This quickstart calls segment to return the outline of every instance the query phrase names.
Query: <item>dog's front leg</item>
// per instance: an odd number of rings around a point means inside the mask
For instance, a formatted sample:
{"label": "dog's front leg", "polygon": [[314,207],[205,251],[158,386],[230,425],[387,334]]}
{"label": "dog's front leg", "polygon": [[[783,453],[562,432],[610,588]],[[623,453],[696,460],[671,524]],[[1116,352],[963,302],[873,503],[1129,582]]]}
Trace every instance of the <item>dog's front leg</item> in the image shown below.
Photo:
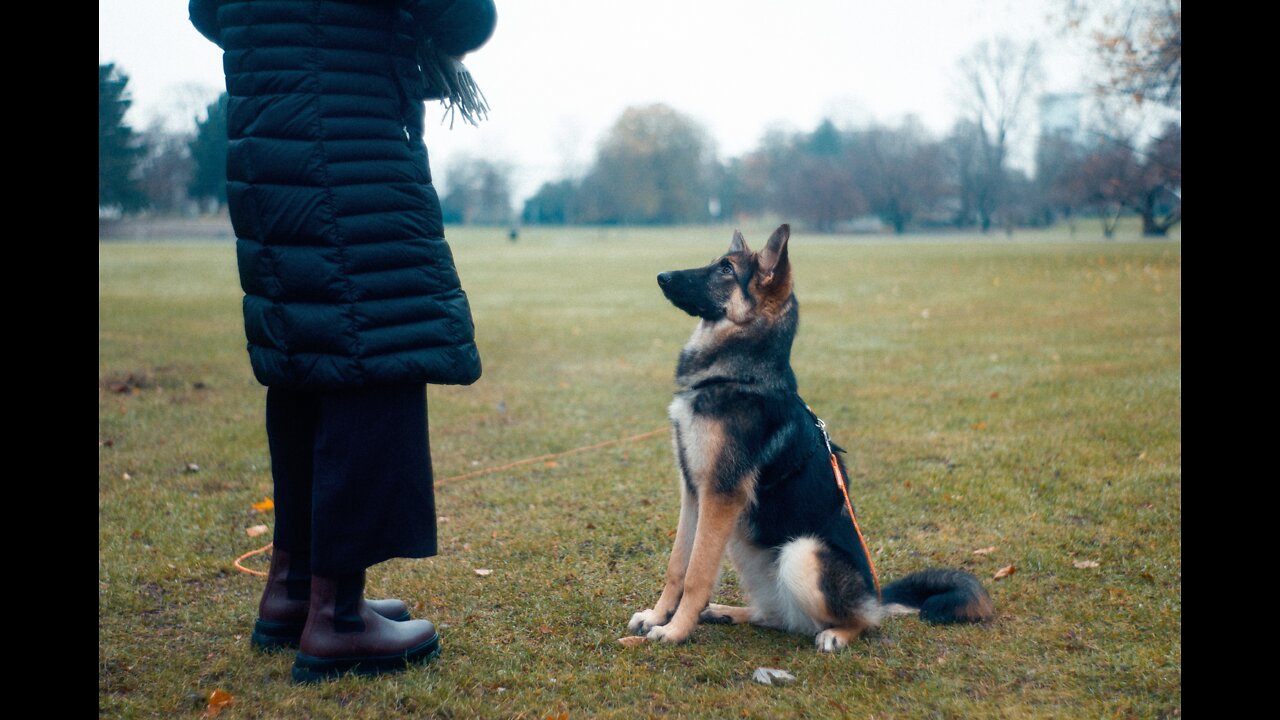
{"label": "dog's front leg", "polygon": [[745,499],[712,491],[704,493],[699,500],[696,531],[684,583],[684,594],[674,615],[668,623],[654,627],[648,633],[648,639],[669,642],[681,642],[686,640],[699,621],[700,614],[708,604],[721,567],[727,544],[734,527],[746,506]]}
{"label": "dog's front leg", "polygon": [[636,634],[646,634],[654,627],[667,623],[676,611],[684,591],[686,573],[688,568],[698,522],[698,502],[682,479],[680,518],[666,573],[664,588],[655,607],[634,614],[627,627]]}

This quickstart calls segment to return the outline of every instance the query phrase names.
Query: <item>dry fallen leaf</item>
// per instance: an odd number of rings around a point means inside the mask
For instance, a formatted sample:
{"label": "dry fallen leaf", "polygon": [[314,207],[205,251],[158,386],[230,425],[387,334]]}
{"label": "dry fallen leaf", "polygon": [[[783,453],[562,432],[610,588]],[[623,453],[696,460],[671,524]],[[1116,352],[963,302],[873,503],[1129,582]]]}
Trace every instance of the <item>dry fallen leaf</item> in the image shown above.
{"label": "dry fallen leaf", "polygon": [[251,504],[253,509],[259,512],[268,512],[274,510],[274,501],[270,498],[264,498],[264,500],[260,502]]}
{"label": "dry fallen leaf", "polygon": [[759,667],[754,671],[752,679],[756,682],[765,685],[780,685],[796,680],[795,676],[786,671],[774,668]]}
{"label": "dry fallen leaf", "polygon": [[200,468],[199,465],[193,462],[187,463],[185,468],[186,472],[191,473],[199,472]]}
{"label": "dry fallen leaf", "polygon": [[1086,569],[1099,567],[1100,563],[1092,560],[1078,560],[1073,562],[1073,566],[1078,569]]}
{"label": "dry fallen leaf", "polygon": [[625,647],[631,648],[642,644],[646,642],[647,638],[643,636],[625,636],[617,639],[617,642]]}
{"label": "dry fallen leaf", "polygon": [[558,464],[555,460],[550,460],[545,462],[544,466],[549,469],[557,468]]}
{"label": "dry fallen leaf", "polygon": [[268,531],[268,526],[260,524],[246,528],[245,530],[248,537],[257,537],[264,534]]}
{"label": "dry fallen leaf", "polygon": [[474,573],[479,576],[484,577],[491,575],[493,571],[492,569],[484,568],[478,568],[474,569]]}
{"label": "dry fallen leaf", "polygon": [[987,428],[987,424],[984,422],[978,422],[971,425],[972,429],[977,430],[984,430]]}
{"label": "dry fallen leaf", "polygon": [[996,550],[996,546],[991,546],[982,548],[972,551],[972,555],[987,555],[992,553]]}
{"label": "dry fallen leaf", "polygon": [[214,717],[227,705],[233,701],[233,696],[229,693],[220,689],[216,689],[210,694],[205,713],[205,717]]}
{"label": "dry fallen leaf", "polygon": [[994,574],[993,579],[998,580],[1010,576],[1016,571],[1016,567],[1012,564],[1001,568]]}

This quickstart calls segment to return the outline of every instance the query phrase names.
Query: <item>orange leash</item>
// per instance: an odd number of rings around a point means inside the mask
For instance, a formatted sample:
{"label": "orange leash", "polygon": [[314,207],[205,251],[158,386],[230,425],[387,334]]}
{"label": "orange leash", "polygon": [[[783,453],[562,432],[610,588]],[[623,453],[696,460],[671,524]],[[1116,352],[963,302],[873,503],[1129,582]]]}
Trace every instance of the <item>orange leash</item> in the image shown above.
{"label": "orange leash", "polygon": [[843,474],[840,470],[836,456],[833,452],[830,457],[833,470],[838,485],[841,490],[857,536],[863,551],[866,556],[878,596],[880,595],[880,583],[876,569],[863,534],[859,526],[852,508]]}
{"label": "orange leash", "polygon": [[870,551],[855,515],[850,500],[844,475],[841,469],[824,422],[806,405],[822,434],[826,444],[836,483],[841,491],[856,534],[869,566],[878,597],[880,596],[880,581]]}
{"label": "orange leash", "polygon": [[436,485],[482,476],[536,462],[553,460],[558,458],[624,443],[638,441],[670,432],[670,426],[644,433],[627,437],[604,441],[590,445],[572,449],[565,451],[526,458],[502,465],[449,477],[436,481]]}
{"label": "orange leash", "polygon": [[258,549],[250,551],[239,556],[233,563],[234,567],[242,572],[253,575],[263,577],[267,576],[267,572],[251,569],[242,565],[242,561],[254,556],[264,554],[272,549],[274,543],[270,543]]}
{"label": "orange leash", "polygon": [[[558,458],[624,443],[639,441],[670,432],[669,426],[627,437],[609,440],[556,453],[546,454],[519,460],[505,464],[436,480],[435,485],[478,477],[541,461],[550,461]],[[243,560],[266,553],[272,549],[274,543],[269,543],[261,548],[242,554],[233,563],[234,567],[242,572],[257,576],[267,576],[266,572],[250,569],[241,564]]]}

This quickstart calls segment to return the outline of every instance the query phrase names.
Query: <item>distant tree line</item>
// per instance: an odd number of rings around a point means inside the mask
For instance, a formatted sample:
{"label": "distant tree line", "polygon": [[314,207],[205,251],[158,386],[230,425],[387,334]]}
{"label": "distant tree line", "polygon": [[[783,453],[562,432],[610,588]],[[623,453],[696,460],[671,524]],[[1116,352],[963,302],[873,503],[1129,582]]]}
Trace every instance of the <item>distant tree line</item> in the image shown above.
{"label": "distant tree line", "polygon": [[912,228],[1004,229],[1099,217],[1107,237],[1114,231],[1116,219],[1126,213],[1140,216],[1147,235],[1164,235],[1180,218],[1181,125],[1168,125],[1155,141],[1141,148],[1132,137],[1109,132],[1043,133],[1038,139],[1035,178],[1007,164],[1007,154],[983,123],[963,118],[945,137],[935,137],[912,116],[899,123],[841,129],[828,119],[810,131],[768,133],[757,149],[722,163],[715,160],[706,135],[695,122],[663,105],[629,108],[607,134],[589,171],[582,177],[545,182],[523,205],[522,221],[529,224],[660,224],[710,222],[772,214],[823,232],[884,227],[900,234]]}
{"label": "distant tree line", "polygon": [[1141,217],[1143,235],[1163,236],[1181,220],[1181,128],[1179,124],[1168,124],[1160,135],[1143,147],[1138,147],[1130,135],[1098,132],[1084,145],[1059,135],[1041,136],[1037,151],[1036,198],[1045,220],[1061,219],[1071,222],[1085,214],[1100,219],[1105,237],[1112,237],[1119,219],[1124,213]]}
{"label": "distant tree line", "polygon": [[131,104],[128,92],[128,76],[113,64],[100,64],[99,216],[148,210],[163,213],[215,210],[226,204],[225,170],[227,146],[226,118],[228,97],[224,92],[195,119],[194,129],[187,131],[171,130],[158,123],[139,132],[125,121],[125,114]]}
{"label": "distant tree line", "polygon": [[[1181,121],[1167,124],[1155,138],[1141,142],[1138,130],[1117,117],[1152,101],[1179,111],[1181,107],[1180,0],[1065,0],[1068,24],[1097,26],[1092,35],[1107,81],[1095,88],[1100,107],[1111,108],[1089,127],[1043,128],[1037,139],[1034,178],[1009,163],[1016,136],[1027,134],[1029,110],[1041,75],[1039,48],[1005,39],[981,43],[958,64],[966,102],[962,116],[944,137],[935,137],[911,116],[898,123],[840,127],[826,119],[811,131],[768,133],[757,148],[741,156],[718,162],[706,132],[691,119],[664,105],[628,108],[600,142],[594,162],[585,176],[546,182],[523,206],[524,223],[664,223],[705,222],[773,214],[822,232],[883,226],[901,234],[911,228],[975,228],[983,231],[1075,221],[1086,216],[1101,219],[1105,236],[1111,237],[1121,214],[1139,215],[1144,235],[1163,236],[1181,219]],[[1118,25],[1109,21],[1116,11],[1127,19]]]}
{"label": "distant tree line", "polygon": [[[666,224],[711,222],[775,215],[817,230],[976,228],[982,231],[1098,219],[1109,238],[1122,215],[1140,216],[1144,235],[1164,235],[1181,220],[1181,121],[1168,124],[1152,139],[1142,140],[1134,127],[1109,113],[1085,128],[1042,129],[1035,144],[1035,176],[1009,164],[1014,138],[1027,133],[1029,108],[1039,83],[1039,52],[1035,45],[998,40],[979,44],[958,66],[967,101],[960,119],[940,138],[911,116],[897,123],[841,127],[826,119],[811,130],[767,133],[758,147],[738,157],[718,160],[712,138],[694,119],[663,104],[627,108],[599,142],[594,159],[585,173],[544,183],[516,215],[512,208],[511,165],[474,155],[456,159],[446,169],[442,208],[447,222],[473,224]],[[129,105],[126,76],[112,65],[100,65],[100,214],[150,210],[164,212],[216,209],[225,203],[226,94],[205,108],[191,132],[173,132],[158,126],[139,132],[123,121]],[[1063,0],[1067,25],[1091,30],[1106,80],[1095,89],[1099,97],[1131,108],[1156,103],[1179,111],[1181,107],[1180,0]]]}

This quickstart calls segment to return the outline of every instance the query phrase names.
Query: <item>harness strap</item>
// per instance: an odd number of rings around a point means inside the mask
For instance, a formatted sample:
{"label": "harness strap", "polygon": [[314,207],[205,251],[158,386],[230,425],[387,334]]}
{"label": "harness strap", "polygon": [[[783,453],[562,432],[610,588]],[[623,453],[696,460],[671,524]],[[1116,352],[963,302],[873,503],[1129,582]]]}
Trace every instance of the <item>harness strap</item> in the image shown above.
{"label": "harness strap", "polygon": [[815,421],[816,425],[822,433],[829,456],[830,462],[836,482],[842,494],[857,537],[868,563],[878,598],[881,596],[880,583],[876,569],[864,536],[861,530],[852,507],[845,478],[834,450],[824,422],[806,404],[806,408]]}

